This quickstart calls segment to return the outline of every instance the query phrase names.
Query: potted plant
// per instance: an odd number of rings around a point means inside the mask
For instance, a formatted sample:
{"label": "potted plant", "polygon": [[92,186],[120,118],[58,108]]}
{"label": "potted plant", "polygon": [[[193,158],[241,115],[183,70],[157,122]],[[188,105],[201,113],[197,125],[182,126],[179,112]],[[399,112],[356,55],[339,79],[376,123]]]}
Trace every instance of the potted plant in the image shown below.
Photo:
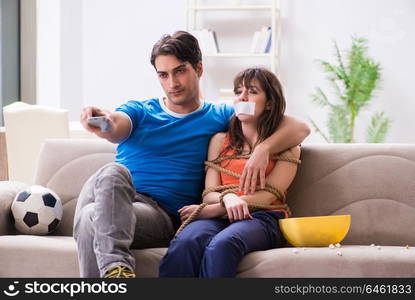
{"label": "potted plant", "polygon": [[[327,122],[328,134],[324,133],[319,127],[315,121],[310,120],[315,129],[327,142],[338,143],[351,143],[355,142],[355,130],[356,120],[361,110],[368,107],[372,98],[374,90],[378,88],[381,66],[367,55],[367,40],[364,38],[353,37],[351,50],[348,52],[347,63],[345,63],[338,46],[334,41],[336,64],[331,64],[327,61],[319,60],[324,72],[327,74],[327,79],[333,88],[335,96],[330,98],[327,95],[322,89],[318,87],[312,97],[313,102],[327,109],[329,113]],[[376,112],[373,115],[366,131],[366,142],[373,143],[378,143],[383,142],[390,126],[391,121],[385,116],[383,112]]]}

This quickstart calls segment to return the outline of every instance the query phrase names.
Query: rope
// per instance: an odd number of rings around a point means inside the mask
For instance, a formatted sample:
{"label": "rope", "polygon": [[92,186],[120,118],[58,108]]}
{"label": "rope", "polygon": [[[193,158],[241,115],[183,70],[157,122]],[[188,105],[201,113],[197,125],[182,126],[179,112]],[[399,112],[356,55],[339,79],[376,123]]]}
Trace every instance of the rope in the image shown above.
{"label": "rope", "polygon": [[[291,212],[288,206],[285,202],[286,201],[285,194],[270,184],[266,183],[265,188],[259,190],[267,191],[275,195],[277,199],[284,203],[278,205],[264,204],[248,204],[248,207],[251,211],[256,210],[266,210],[283,209],[287,210],[289,216]],[[236,178],[240,178],[242,175],[232,171],[219,166],[219,163],[225,160],[236,159],[247,159],[250,157],[250,153],[245,155],[232,155],[218,158],[214,160],[204,162],[207,168],[211,167],[219,171],[227,174]],[[223,198],[227,193],[236,193],[239,189],[239,185],[233,185],[221,185],[214,187],[210,187],[205,189],[202,194],[203,199],[208,193],[213,192],[220,192],[220,202],[224,207]],[[208,205],[207,203],[202,203],[181,225],[175,234],[175,237],[190,223],[197,217],[202,209]],[[277,155],[272,157],[272,159],[277,160],[285,161],[297,164],[301,164],[301,160],[295,158],[291,158]]]}

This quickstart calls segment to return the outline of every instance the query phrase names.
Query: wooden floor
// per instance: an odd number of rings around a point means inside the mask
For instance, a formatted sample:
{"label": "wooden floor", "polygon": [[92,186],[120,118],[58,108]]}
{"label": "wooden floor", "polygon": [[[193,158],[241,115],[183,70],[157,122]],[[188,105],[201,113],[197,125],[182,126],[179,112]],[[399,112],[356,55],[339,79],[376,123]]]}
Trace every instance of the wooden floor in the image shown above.
{"label": "wooden floor", "polygon": [[8,170],[7,157],[6,144],[4,127],[2,128],[0,128],[0,181],[7,180],[8,180]]}

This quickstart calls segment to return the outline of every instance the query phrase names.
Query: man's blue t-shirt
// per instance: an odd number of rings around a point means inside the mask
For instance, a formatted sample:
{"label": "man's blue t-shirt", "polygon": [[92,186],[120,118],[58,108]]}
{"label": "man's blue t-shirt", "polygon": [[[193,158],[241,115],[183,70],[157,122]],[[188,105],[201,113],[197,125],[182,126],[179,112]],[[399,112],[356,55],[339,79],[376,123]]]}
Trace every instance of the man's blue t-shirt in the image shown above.
{"label": "man's blue t-shirt", "polygon": [[129,101],[115,110],[127,113],[132,123],[132,130],[128,138],[118,145],[115,161],[127,167],[132,175],[134,185],[137,192],[148,194],[160,205],[170,213],[178,217],[177,210],[186,205],[201,203],[201,194],[204,187],[204,162],[207,158],[208,145],[211,137],[218,132],[226,131],[228,122],[234,111],[232,106],[214,104],[205,102],[194,112],[183,115],[169,111],[162,99],[156,98],[144,101]]}

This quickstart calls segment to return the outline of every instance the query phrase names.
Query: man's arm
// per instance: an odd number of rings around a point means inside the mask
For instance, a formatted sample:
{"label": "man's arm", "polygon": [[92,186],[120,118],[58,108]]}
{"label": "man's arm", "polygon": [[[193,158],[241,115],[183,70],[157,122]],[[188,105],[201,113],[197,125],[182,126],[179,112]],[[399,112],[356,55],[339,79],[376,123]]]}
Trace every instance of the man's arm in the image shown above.
{"label": "man's arm", "polygon": [[[113,143],[119,143],[126,139],[129,135],[131,131],[131,122],[128,116],[121,112],[111,112],[94,107],[85,107],[82,112],[80,117],[80,121],[83,126],[86,130],[95,134],[100,137],[108,140]],[[87,121],[89,117],[104,116],[110,125],[109,130],[105,132],[101,132],[100,128],[94,127],[89,125]]]}
{"label": "man's arm", "polygon": [[250,158],[246,164],[240,180],[240,190],[247,194],[252,194],[255,192],[258,181],[258,178],[261,189],[265,187],[265,171],[269,161],[269,156],[272,154],[276,154],[299,145],[310,133],[310,129],[307,124],[293,117],[285,116],[282,121],[276,132],[260,144],[256,146]]}
{"label": "man's arm", "polygon": [[273,134],[260,144],[263,147],[267,148],[270,154],[277,154],[286,150],[294,147],[302,143],[304,140],[311,132],[309,126],[305,123],[293,117],[288,116],[284,116],[280,125],[275,133]]}
{"label": "man's arm", "polygon": [[[285,193],[291,184],[295,177],[299,165],[290,162],[278,160],[273,169],[270,173],[266,178],[267,183],[271,184],[273,186],[283,193]],[[251,195],[245,195],[240,198],[244,200],[249,204],[259,204],[268,205],[277,199],[275,195],[269,192],[265,191],[258,191]],[[282,156],[286,157],[299,159],[301,151],[299,146],[295,147],[281,153]]]}

